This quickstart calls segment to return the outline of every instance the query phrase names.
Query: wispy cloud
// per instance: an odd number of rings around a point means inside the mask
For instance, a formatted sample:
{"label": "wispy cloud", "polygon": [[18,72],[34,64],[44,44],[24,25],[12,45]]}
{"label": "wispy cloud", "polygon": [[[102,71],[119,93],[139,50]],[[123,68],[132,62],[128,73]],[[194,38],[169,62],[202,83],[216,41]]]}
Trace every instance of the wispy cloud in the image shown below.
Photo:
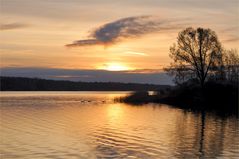
{"label": "wispy cloud", "polygon": [[129,51],[127,51],[123,53],[125,57],[126,56],[150,56],[148,54],[141,52]]}
{"label": "wispy cloud", "polygon": [[48,76],[46,77],[53,78],[67,79],[76,79],[85,78],[89,78],[92,76],[86,75],[54,75],[52,76]]}
{"label": "wispy cloud", "polygon": [[238,33],[239,29],[238,26],[231,26],[233,27],[229,27],[221,30],[220,33],[223,33],[225,37],[224,38],[222,41],[228,43],[235,42],[239,41],[239,37]]}
{"label": "wispy cloud", "polygon": [[1,31],[6,30],[10,30],[22,28],[26,27],[29,25],[22,23],[7,23],[5,24],[0,24],[0,30],[3,30]]}
{"label": "wispy cloud", "polygon": [[161,69],[136,69],[134,70],[129,70],[123,71],[124,73],[139,74],[149,74],[162,73],[166,73]]}
{"label": "wispy cloud", "polygon": [[125,39],[138,37],[143,35],[155,32],[162,30],[168,30],[175,29],[181,27],[178,25],[169,25],[172,24],[168,21],[161,20],[157,17],[153,16],[138,16],[134,17],[129,17],[125,18],[109,23],[103,25],[91,32],[90,36],[89,34],[89,39],[85,39],[74,41],[73,43],[65,45],[68,47],[84,46],[91,45],[110,45],[116,43]]}
{"label": "wispy cloud", "polygon": [[222,41],[226,42],[235,42],[239,41],[239,37],[231,37]]}

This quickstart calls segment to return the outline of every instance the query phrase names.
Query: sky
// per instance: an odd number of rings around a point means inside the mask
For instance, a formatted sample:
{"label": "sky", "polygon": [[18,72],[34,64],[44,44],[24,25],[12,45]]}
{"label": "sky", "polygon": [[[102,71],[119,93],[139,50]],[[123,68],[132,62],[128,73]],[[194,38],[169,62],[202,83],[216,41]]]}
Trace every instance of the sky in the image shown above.
{"label": "sky", "polygon": [[[87,81],[92,81],[102,80],[97,76],[93,78],[91,74],[96,74],[100,71],[106,72],[110,75],[101,77],[106,77],[108,81],[117,81],[114,76],[118,70],[118,74],[125,73],[131,76],[119,81],[128,82],[137,82],[138,76],[134,77],[137,74],[141,76],[150,77],[149,79],[140,81],[140,83],[155,83],[155,80],[149,80],[156,76],[154,75],[163,77],[157,83],[171,83],[171,77],[166,77],[162,69],[170,64],[171,60],[169,56],[169,47],[176,42],[178,32],[188,27],[199,27],[210,28],[216,32],[224,48],[229,49],[238,49],[239,39],[239,0],[203,0],[199,1],[193,0],[123,0],[119,1],[113,0],[0,0],[0,64],[2,75],[23,75],[24,70],[35,70],[35,72],[41,70],[41,77],[51,77],[53,70],[61,70],[62,74],[57,75],[61,79],[71,79]],[[34,73],[30,72],[24,76],[33,76]],[[74,70],[79,73],[70,74]],[[83,70],[84,77],[80,74]],[[89,70],[92,78],[89,78]]]}

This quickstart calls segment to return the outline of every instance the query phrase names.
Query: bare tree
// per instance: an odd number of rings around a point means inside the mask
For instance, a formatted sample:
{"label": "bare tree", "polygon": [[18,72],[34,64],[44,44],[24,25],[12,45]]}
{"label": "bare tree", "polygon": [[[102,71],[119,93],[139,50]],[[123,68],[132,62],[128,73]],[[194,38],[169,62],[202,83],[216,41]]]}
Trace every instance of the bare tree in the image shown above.
{"label": "bare tree", "polygon": [[210,29],[199,28],[195,29],[190,27],[182,31],[178,34],[177,43],[170,47],[170,56],[174,61],[169,68],[166,69],[169,73],[175,76],[175,82],[178,83],[183,82],[190,79],[197,79],[203,89],[206,80],[209,74],[216,74],[222,67],[222,48],[220,43],[217,37],[215,32]]}
{"label": "bare tree", "polygon": [[225,74],[228,81],[233,82],[238,82],[239,76],[239,55],[236,49],[232,49],[230,50],[226,50],[224,54],[223,55],[223,59],[225,70]]}

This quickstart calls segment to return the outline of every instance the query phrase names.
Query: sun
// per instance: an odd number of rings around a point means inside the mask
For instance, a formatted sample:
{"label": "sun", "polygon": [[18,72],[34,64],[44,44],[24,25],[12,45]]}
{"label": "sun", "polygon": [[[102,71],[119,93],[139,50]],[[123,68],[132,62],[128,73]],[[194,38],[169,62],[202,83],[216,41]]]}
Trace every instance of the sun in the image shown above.
{"label": "sun", "polygon": [[111,71],[119,71],[128,70],[129,68],[121,64],[113,63],[109,64],[108,64],[105,69]]}
{"label": "sun", "polygon": [[121,63],[115,62],[109,62],[111,63],[107,63],[102,66],[104,67],[99,67],[99,69],[102,69],[110,71],[122,71],[129,70],[131,69],[127,66]]}

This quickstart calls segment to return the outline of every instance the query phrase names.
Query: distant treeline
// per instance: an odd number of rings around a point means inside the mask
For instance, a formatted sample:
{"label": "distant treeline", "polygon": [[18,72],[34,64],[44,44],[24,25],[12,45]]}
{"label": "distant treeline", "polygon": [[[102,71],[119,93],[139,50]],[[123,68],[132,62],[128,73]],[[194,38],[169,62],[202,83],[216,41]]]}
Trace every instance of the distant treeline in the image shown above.
{"label": "distant treeline", "polygon": [[1,91],[139,91],[158,90],[170,87],[171,86],[163,85],[144,84],[128,83],[105,82],[79,82],[65,81],[51,80],[35,78],[13,77],[0,77],[0,87]]}

